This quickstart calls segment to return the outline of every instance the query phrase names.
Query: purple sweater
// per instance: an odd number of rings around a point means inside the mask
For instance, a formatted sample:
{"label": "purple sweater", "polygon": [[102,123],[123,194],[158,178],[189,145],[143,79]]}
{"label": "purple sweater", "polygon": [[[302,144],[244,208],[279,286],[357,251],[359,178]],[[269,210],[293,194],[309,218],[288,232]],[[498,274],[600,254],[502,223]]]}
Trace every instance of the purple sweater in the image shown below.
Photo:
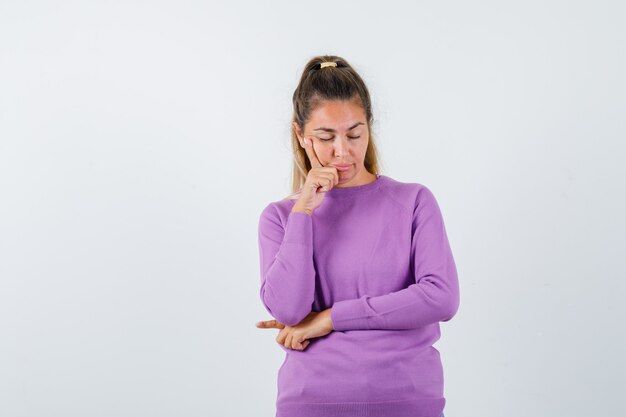
{"label": "purple sweater", "polygon": [[278,373],[277,417],[441,417],[445,405],[443,368],[438,350],[432,346],[440,337],[440,322],[449,321],[459,308],[459,288],[456,268],[439,206],[432,192],[422,184],[401,182],[381,174],[374,182],[359,186],[331,189],[311,216],[302,212],[291,212],[297,197],[267,204],[260,217],[258,234],[259,240],[261,281],[260,298],[267,311],[278,321],[287,325],[297,325],[310,311],[321,311],[332,306],[331,319],[335,330],[323,337],[310,339],[310,344],[302,351],[281,347],[286,354]]}

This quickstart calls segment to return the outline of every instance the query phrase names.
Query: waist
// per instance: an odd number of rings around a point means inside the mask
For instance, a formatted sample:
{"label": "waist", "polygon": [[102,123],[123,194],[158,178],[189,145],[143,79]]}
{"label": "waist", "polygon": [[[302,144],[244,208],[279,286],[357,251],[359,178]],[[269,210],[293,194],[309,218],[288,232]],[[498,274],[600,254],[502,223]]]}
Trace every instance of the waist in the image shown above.
{"label": "waist", "polygon": [[313,339],[304,351],[286,349],[286,356],[278,373],[278,403],[330,403],[357,402],[372,403],[394,401],[436,400],[443,398],[443,371],[439,353],[432,345],[439,337],[439,325],[409,330],[358,330],[331,333],[321,338]]}
{"label": "waist", "polygon": [[317,417],[321,416],[328,417],[413,417],[417,416],[426,417],[443,417],[443,412],[446,401],[444,397],[433,399],[429,398],[397,401],[375,402],[320,403],[278,403],[276,417]]}

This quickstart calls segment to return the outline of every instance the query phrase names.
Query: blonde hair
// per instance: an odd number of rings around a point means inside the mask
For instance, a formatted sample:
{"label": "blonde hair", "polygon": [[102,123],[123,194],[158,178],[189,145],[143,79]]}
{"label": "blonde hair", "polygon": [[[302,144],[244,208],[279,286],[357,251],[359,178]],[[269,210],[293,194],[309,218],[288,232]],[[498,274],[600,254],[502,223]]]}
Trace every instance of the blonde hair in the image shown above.
{"label": "blonde hair", "polygon": [[[320,103],[327,100],[341,100],[354,101],[361,105],[366,117],[369,133],[369,140],[364,161],[365,170],[375,175],[379,174],[380,168],[379,158],[372,127],[374,122],[371,101],[368,89],[360,76],[346,60],[340,57],[332,55],[322,55],[313,58],[306,64],[298,85],[293,94],[293,114],[292,121],[297,123],[302,132],[311,114]],[[283,199],[290,199],[296,198],[301,190],[311,166],[305,149],[301,147],[296,131],[292,122],[291,127],[291,142],[293,153],[293,169],[292,194]],[[334,62],[337,66],[320,66],[325,62]]]}

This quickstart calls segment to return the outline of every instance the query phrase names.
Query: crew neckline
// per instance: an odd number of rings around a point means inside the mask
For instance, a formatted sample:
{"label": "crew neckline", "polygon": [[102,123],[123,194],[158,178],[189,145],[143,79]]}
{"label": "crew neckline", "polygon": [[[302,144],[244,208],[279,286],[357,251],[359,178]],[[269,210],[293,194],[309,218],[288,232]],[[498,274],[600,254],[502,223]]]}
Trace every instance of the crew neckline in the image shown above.
{"label": "crew neckline", "polygon": [[362,193],[379,188],[386,180],[388,178],[384,175],[380,174],[376,174],[376,180],[366,184],[348,187],[334,187],[326,193],[326,196],[333,197],[340,197],[349,196]]}

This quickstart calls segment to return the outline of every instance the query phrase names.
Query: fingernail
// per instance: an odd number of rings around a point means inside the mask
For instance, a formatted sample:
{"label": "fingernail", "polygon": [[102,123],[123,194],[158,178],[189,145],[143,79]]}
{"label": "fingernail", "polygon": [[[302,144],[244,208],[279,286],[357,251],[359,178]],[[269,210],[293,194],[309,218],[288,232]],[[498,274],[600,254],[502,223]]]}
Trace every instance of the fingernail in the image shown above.
{"label": "fingernail", "polygon": [[307,143],[306,137],[304,137],[303,139],[304,141],[305,146]]}

